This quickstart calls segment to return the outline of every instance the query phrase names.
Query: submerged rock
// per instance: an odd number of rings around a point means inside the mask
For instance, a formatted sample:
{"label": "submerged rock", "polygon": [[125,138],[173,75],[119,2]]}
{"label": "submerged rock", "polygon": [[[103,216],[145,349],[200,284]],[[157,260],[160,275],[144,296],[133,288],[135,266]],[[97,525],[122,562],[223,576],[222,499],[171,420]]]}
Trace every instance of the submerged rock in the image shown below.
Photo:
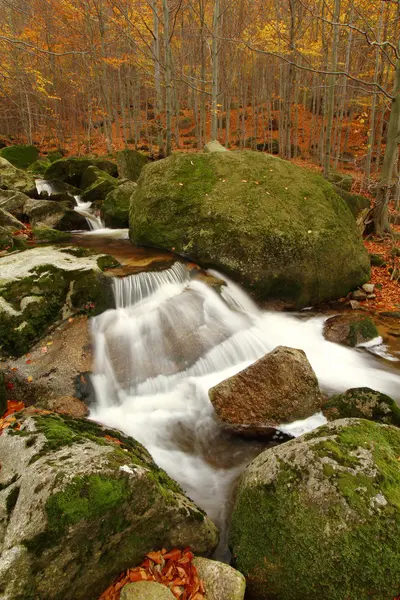
{"label": "submerged rock", "polygon": [[47,168],[44,174],[44,179],[49,180],[60,180],[71,184],[75,186],[80,187],[82,176],[88,167],[94,166],[103,171],[104,171],[113,176],[117,176],[118,173],[116,164],[105,158],[71,157],[69,158],[64,158],[56,161]]}
{"label": "submerged rock", "polygon": [[253,461],[241,477],[231,525],[230,542],[235,566],[246,576],[248,599],[263,600],[270,598],[277,600],[337,600],[341,598],[387,600],[396,596],[399,592],[400,570],[398,543],[400,532],[400,506],[398,492],[400,481],[400,429],[363,420],[350,419],[336,421],[299,438],[264,452]]}
{"label": "submerged rock", "polygon": [[243,600],[245,595],[246,583],[244,576],[236,570],[226,564],[216,561],[200,557],[197,557],[192,561],[197,570],[199,576],[205,585],[206,600]]}
{"label": "submerged rock", "polygon": [[2,157],[0,157],[0,187],[6,190],[20,191],[28,195],[35,194],[36,190],[35,178],[32,174],[19,169],[13,166],[9,161]]}
{"label": "submerged rock", "polygon": [[[111,280],[102,273],[104,255],[94,255],[79,257],[75,256],[73,248],[58,248],[49,246],[31,249],[4,257],[0,259],[0,354],[18,356],[27,352],[31,346],[45,334],[49,326],[60,319],[68,317],[76,311],[88,309],[90,313],[97,314],[115,305],[111,287]],[[36,298],[34,302],[24,303],[25,297]]]}
{"label": "submerged rock", "polygon": [[358,345],[369,341],[379,336],[379,333],[373,320],[368,316],[361,314],[350,313],[335,316],[330,318],[325,321],[323,333],[325,338],[329,341],[347,346],[354,347]]}
{"label": "submerged rock", "polygon": [[126,149],[116,153],[116,157],[118,166],[118,171],[121,178],[127,179],[135,182],[137,181],[144,166],[149,162],[146,156],[140,152],[130,149]]}
{"label": "submerged rock", "polygon": [[369,388],[365,387],[363,388],[354,388],[346,391],[345,393],[333,396],[323,405],[323,413],[329,420],[333,420],[343,418],[360,418],[392,425],[400,426],[400,408],[394,399],[384,394]]}
{"label": "submerged rock", "polygon": [[94,600],[121,572],[140,563],[151,548],[191,546],[199,554],[211,554],[218,543],[218,531],[205,514],[192,503],[173,480],[153,462],[150,455],[141,444],[115,430],[105,428],[93,422],[54,414],[30,414],[29,410],[16,417],[17,421],[0,436],[2,463],[0,475],[0,587],[6,599],[35,598],[74,600]]}
{"label": "submerged rock", "polygon": [[131,197],[136,189],[137,185],[134,181],[126,181],[108,194],[101,208],[101,215],[104,220],[106,227],[117,228],[127,228],[129,225],[129,213]]}
{"label": "submerged rock", "polygon": [[203,266],[213,266],[231,275],[262,298],[275,298],[284,300],[292,306],[302,307],[346,295],[349,291],[369,280],[370,264],[354,219],[345,203],[335,192],[331,184],[317,174],[270,155],[249,151],[237,152],[215,152],[204,154],[175,154],[164,160],[152,163],[144,168],[131,202],[130,223],[130,236],[134,243],[170,249],[187,256]]}
{"label": "submerged rock", "polygon": [[121,591],[120,600],[175,600],[175,597],[169,589],[164,585],[150,581],[143,581],[141,582],[131,583],[124,586]]}
{"label": "submerged rock", "polygon": [[283,347],[277,348],[239,373],[220,383],[209,391],[209,396],[218,417],[227,428],[237,433],[248,435],[270,434],[276,426],[312,416],[321,409],[321,396],[317,378],[303,350]]}

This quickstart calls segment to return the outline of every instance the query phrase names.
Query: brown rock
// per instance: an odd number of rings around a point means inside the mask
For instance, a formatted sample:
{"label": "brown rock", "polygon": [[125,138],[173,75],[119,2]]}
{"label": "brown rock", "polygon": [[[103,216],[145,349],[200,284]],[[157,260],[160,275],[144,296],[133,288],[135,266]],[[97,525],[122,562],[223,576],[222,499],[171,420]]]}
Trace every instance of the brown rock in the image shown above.
{"label": "brown rock", "polygon": [[361,343],[366,342],[375,338],[379,335],[378,331],[372,319],[368,316],[357,313],[352,313],[334,316],[325,321],[323,335],[329,341],[347,346],[354,347]]}
{"label": "brown rock", "polygon": [[75,397],[69,396],[63,396],[56,399],[49,401],[48,404],[49,409],[59,413],[66,414],[76,418],[79,418],[88,416],[89,412],[88,408],[84,402]]}
{"label": "brown rock", "polygon": [[280,346],[238,374],[222,382],[210,390],[209,395],[218,417],[226,427],[236,433],[247,435],[258,435],[269,434],[278,425],[309,417],[321,409],[321,395],[317,378],[303,350]]}

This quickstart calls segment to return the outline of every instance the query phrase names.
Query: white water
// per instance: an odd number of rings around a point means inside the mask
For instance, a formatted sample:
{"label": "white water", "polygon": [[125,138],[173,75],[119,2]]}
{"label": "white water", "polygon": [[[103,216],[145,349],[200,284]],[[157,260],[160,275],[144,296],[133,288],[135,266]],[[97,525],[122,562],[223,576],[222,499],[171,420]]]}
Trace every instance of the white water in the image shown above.
{"label": "white water", "polygon": [[[363,349],[350,349],[326,341],[322,335],[324,318],[261,311],[239,287],[229,281],[220,295],[203,283],[191,280],[187,267],[177,263],[168,271],[139,274],[115,280],[116,310],[110,310],[93,319],[92,327],[95,345],[94,385],[98,402],[90,414],[93,419],[121,429],[144,444],[158,464],[180,483],[190,497],[205,510],[220,527],[224,528],[234,484],[246,464],[263,449],[263,445],[230,436],[221,430],[208,397],[208,390],[219,382],[239,371],[280,344],[300,348],[305,351],[326,393],[340,392],[352,387],[368,386],[399,398],[399,377],[388,363],[373,356]],[[306,421],[282,425],[281,430],[296,437],[326,421],[319,413]]]}

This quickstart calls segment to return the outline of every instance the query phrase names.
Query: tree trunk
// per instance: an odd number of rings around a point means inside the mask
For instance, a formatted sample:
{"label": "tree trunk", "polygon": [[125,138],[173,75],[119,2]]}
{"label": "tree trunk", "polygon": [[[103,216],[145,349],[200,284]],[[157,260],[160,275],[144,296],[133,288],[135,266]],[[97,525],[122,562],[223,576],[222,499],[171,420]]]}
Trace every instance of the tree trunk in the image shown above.
{"label": "tree trunk", "polygon": [[[327,122],[326,139],[324,151],[324,159],[323,163],[324,169],[324,177],[328,175],[330,167],[330,161],[332,137],[332,130],[334,110],[336,75],[330,75],[328,82],[329,87],[328,96],[328,105]],[[338,41],[339,43],[339,27],[338,23],[340,18],[340,0],[335,0],[334,13],[334,31],[331,62],[331,71],[336,71],[337,69]]]}
{"label": "tree trunk", "polygon": [[172,151],[172,88],[171,65],[171,52],[170,43],[169,20],[169,13],[168,0],[162,0],[164,25],[164,40],[165,62],[165,76],[166,98],[166,156],[170,155]]}
{"label": "tree trunk", "polygon": [[218,133],[218,40],[219,30],[220,8],[220,0],[215,0],[213,18],[212,41],[212,98],[211,105],[212,119],[211,136],[213,140],[217,139]]}

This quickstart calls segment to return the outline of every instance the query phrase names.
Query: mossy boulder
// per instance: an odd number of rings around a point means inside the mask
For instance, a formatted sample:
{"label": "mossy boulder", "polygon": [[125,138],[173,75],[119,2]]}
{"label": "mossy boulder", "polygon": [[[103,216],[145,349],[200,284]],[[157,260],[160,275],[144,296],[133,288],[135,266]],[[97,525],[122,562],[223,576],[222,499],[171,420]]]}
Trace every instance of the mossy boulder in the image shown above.
{"label": "mossy boulder", "polygon": [[36,187],[34,175],[15,167],[6,159],[0,156],[0,187],[4,190],[10,190],[23,192],[29,196],[36,193]]}
{"label": "mossy boulder", "polygon": [[102,273],[104,255],[94,254],[83,257],[75,257],[73,248],[59,248],[49,246],[35,248],[1,258],[0,299],[0,355],[20,356],[28,351],[47,331],[52,324],[77,312],[87,312],[94,315],[114,306],[111,279]]}
{"label": "mossy boulder", "polygon": [[0,208],[10,213],[19,220],[23,219],[25,214],[25,205],[30,199],[27,195],[17,191],[13,190],[0,190]]}
{"label": "mossy boulder", "polygon": [[400,426],[400,408],[394,399],[378,391],[366,387],[364,388],[356,388],[350,389],[343,393],[332,397],[323,405],[323,413],[328,419],[333,420],[343,418],[360,418],[387,424],[392,425]]}
{"label": "mossy boulder", "polygon": [[333,316],[325,321],[323,332],[325,338],[329,341],[351,347],[355,347],[360,344],[365,343],[378,337],[379,333],[373,320],[368,315],[356,313],[351,313]]}
{"label": "mossy boulder", "polygon": [[39,150],[35,146],[29,145],[13,145],[4,148],[0,150],[0,157],[2,157],[9,161],[11,164],[19,169],[26,169],[33,163],[38,160],[39,154]]}
{"label": "mossy boulder", "polygon": [[101,170],[106,172],[113,176],[117,176],[118,172],[116,164],[105,158],[75,157],[71,157],[58,160],[51,164],[51,166],[47,168],[44,174],[44,179],[49,180],[59,180],[64,181],[78,187],[80,187],[82,175],[89,166],[94,166]]}
{"label": "mossy boulder", "polygon": [[71,233],[64,231],[59,231],[50,227],[42,226],[37,226],[32,229],[33,236],[36,241],[47,243],[53,243],[69,241],[71,238]]}
{"label": "mossy boulder", "polygon": [[146,156],[140,152],[130,149],[126,149],[116,153],[116,158],[118,166],[118,170],[120,178],[128,179],[132,181],[137,181],[144,166],[149,163]]}
{"label": "mossy boulder", "polygon": [[131,200],[130,223],[130,237],[134,243],[168,249],[186,255],[203,266],[213,266],[231,275],[262,298],[275,298],[286,300],[288,304],[299,307],[346,295],[352,289],[369,280],[370,263],[352,215],[345,203],[335,192],[331,184],[315,173],[273,156],[250,151],[201,154],[175,154],[164,160],[150,164],[144,168],[138,182],[138,187]]}
{"label": "mossy boulder", "polygon": [[8,229],[12,232],[20,230],[25,229],[25,225],[22,223],[11,214],[5,210],[0,207],[0,226]]}
{"label": "mossy boulder", "polygon": [[50,600],[95,600],[121,572],[142,562],[146,553],[155,548],[191,546],[199,554],[211,555],[218,541],[218,531],[205,514],[186,497],[180,487],[154,463],[150,455],[141,444],[119,432],[83,419],[75,419],[66,415],[31,413],[27,410],[16,416],[17,420],[0,437],[2,464],[0,475],[0,507],[2,519],[0,569],[0,587],[8,600],[43,598]]}
{"label": "mossy boulder", "polygon": [[108,194],[118,186],[118,180],[110,175],[105,171],[101,170],[93,166],[87,169],[82,176],[81,185],[84,190],[81,196],[81,202],[93,202],[99,200],[104,200]]}
{"label": "mossy boulder", "polygon": [[353,182],[353,178],[350,174],[346,174],[333,170],[331,170],[328,175],[327,179],[338,187],[347,192],[350,192],[352,187]]}
{"label": "mossy boulder", "polygon": [[231,525],[230,540],[234,564],[246,576],[248,599],[255,600],[270,598],[277,600],[340,600],[344,598],[384,600],[394,598],[399,592],[400,570],[398,543],[400,532],[400,430],[394,427],[356,419],[336,421],[313,432],[262,453],[250,465],[241,477]]}
{"label": "mossy boulder", "polygon": [[51,161],[46,158],[41,158],[29,165],[28,170],[36,175],[40,175],[43,176],[47,168],[52,164]]}
{"label": "mossy boulder", "polygon": [[108,194],[101,208],[101,215],[107,227],[118,228],[124,228],[129,226],[129,214],[131,197],[135,190],[136,190],[137,184],[132,181],[124,182]]}
{"label": "mossy boulder", "polygon": [[382,267],[386,266],[386,263],[385,258],[379,255],[375,254],[371,253],[373,254],[369,254],[370,261],[372,266]]}
{"label": "mossy boulder", "polygon": [[345,201],[351,211],[353,215],[356,219],[362,211],[369,209],[371,204],[370,199],[364,196],[357,194],[353,194],[343,189],[339,185],[334,185],[335,190],[340,197]]}

